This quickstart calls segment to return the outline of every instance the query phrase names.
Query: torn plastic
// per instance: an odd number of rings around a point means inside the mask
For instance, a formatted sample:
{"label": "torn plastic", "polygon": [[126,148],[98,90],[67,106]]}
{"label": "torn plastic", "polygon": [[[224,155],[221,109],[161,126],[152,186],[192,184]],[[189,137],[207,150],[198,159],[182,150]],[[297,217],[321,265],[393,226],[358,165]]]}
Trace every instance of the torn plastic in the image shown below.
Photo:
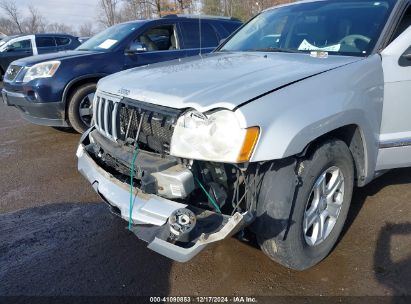
{"label": "torn plastic", "polygon": [[[147,194],[137,189],[134,194],[135,198],[131,218],[133,224],[131,231],[141,239],[149,243],[147,247],[178,262],[185,262],[191,259],[209,244],[222,240],[233,235],[240,230],[251,223],[254,218],[251,212],[236,213],[232,216],[225,215],[197,208],[163,198],[153,194]],[[122,182],[99,166],[88,154],[83,144],[80,143],[77,152],[79,170],[93,186],[95,190],[111,207],[114,212],[125,220],[129,220],[129,206],[128,202],[129,192],[128,184]],[[183,238],[176,238],[170,229],[169,223],[170,217],[175,215],[175,211],[187,209],[195,214],[195,227]]]}

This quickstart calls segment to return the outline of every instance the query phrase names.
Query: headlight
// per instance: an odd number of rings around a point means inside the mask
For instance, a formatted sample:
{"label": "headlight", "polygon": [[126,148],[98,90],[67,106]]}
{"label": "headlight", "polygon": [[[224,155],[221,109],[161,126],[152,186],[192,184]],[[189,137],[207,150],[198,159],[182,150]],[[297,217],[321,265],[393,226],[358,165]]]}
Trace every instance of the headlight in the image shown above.
{"label": "headlight", "polygon": [[47,61],[49,62],[45,62],[37,64],[36,64],[28,69],[24,77],[23,82],[25,83],[35,79],[42,78],[48,78],[53,76],[57,70],[60,65],[60,61]]}
{"label": "headlight", "polygon": [[259,127],[254,127],[245,129],[241,128],[234,112],[227,110],[219,110],[209,115],[205,115],[196,111],[189,111],[178,119],[172,138],[171,145],[170,154],[178,157],[219,162],[240,163],[249,161],[259,136]]}

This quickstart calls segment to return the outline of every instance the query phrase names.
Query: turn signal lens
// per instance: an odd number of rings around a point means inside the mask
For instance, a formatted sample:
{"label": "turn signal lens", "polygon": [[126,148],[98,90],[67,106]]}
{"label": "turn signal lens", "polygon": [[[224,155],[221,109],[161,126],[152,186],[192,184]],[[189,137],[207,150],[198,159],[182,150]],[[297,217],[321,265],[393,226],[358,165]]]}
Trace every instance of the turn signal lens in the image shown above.
{"label": "turn signal lens", "polygon": [[259,137],[260,132],[260,128],[258,127],[251,127],[246,130],[246,133],[242,148],[238,157],[236,161],[240,163],[249,161],[251,157]]}

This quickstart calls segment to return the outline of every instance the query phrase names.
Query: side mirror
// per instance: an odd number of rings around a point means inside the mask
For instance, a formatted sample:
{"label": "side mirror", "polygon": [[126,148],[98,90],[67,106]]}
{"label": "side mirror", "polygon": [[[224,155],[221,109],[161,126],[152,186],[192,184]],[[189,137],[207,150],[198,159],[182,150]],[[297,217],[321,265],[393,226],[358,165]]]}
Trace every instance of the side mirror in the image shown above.
{"label": "side mirror", "polygon": [[147,52],[147,48],[146,45],[140,42],[132,42],[130,46],[125,50],[126,54],[131,55],[133,54]]}
{"label": "side mirror", "polygon": [[14,52],[15,50],[16,49],[11,46],[9,46],[6,48],[6,52]]}

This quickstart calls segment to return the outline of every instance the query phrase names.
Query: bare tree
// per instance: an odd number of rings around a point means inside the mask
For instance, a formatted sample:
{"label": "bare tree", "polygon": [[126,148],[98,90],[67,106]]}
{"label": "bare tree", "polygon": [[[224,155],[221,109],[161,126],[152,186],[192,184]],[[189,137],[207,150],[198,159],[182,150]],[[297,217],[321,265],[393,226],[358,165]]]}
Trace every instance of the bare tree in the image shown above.
{"label": "bare tree", "polygon": [[159,18],[160,17],[162,16],[163,1],[161,0],[150,0],[152,1],[148,1],[150,2],[152,6],[154,6],[155,9]]}
{"label": "bare tree", "polygon": [[184,13],[187,9],[190,14],[192,12],[193,4],[193,0],[175,0],[177,8],[182,13]]}
{"label": "bare tree", "polygon": [[145,19],[152,18],[153,16],[153,10],[154,6],[153,6],[151,1],[143,0],[123,0],[124,4],[121,10],[120,14],[123,21],[127,21],[141,19]]}
{"label": "bare tree", "polygon": [[201,9],[202,13],[216,15],[222,15],[226,16],[235,17],[245,21],[249,19],[258,13],[267,8],[275,5],[292,2],[296,0],[240,0],[242,1],[234,0],[202,0],[201,5]]}
{"label": "bare tree", "polygon": [[221,0],[202,0],[202,12],[203,14],[214,15],[222,15],[223,13]]}
{"label": "bare tree", "polygon": [[[144,0],[143,2],[147,5],[152,7],[151,12],[156,14],[158,17],[162,17],[163,9],[166,7],[168,7],[169,1],[167,0]],[[153,17],[153,13],[152,16],[150,17]]]}
{"label": "bare tree", "polygon": [[156,17],[161,17],[166,14],[178,12],[186,12],[184,11],[192,12],[192,8],[194,7],[194,2],[198,2],[201,0],[123,0],[122,5],[119,10],[118,15],[118,21],[124,21],[142,19],[146,19]]}
{"label": "bare tree", "polygon": [[[295,0],[184,0],[99,0],[99,14],[98,18],[99,24],[94,24],[91,22],[87,22],[81,25],[78,29],[81,36],[91,36],[97,31],[105,27],[111,26],[119,22],[132,20],[152,18],[156,16],[160,17],[167,14],[177,12],[186,13],[190,13],[196,10],[203,14],[222,15],[236,17],[242,20],[246,20],[267,7],[282,3],[291,2]],[[5,13],[5,17],[0,17],[0,29],[7,34],[23,33],[28,32],[35,33],[47,31],[52,32],[62,32],[76,34],[74,30],[69,26],[63,23],[55,23],[47,24],[46,18],[39,13],[35,6],[29,5],[26,15],[23,15],[21,8],[16,5],[16,0],[0,0],[0,7]]]}
{"label": "bare tree", "polygon": [[3,33],[7,35],[11,35],[16,34],[16,29],[14,24],[10,22],[10,20],[6,18],[0,18],[0,28]]}
{"label": "bare tree", "polygon": [[23,33],[22,18],[21,13],[18,9],[15,2],[11,0],[1,0],[0,3],[0,8],[4,10],[11,22],[13,22],[17,28],[19,33]]}
{"label": "bare tree", "polygon": [[29,15],[25,19],[23,23],[24,24],[25,32],[31,33],[35,33],[44,32],[46,28],[46,24],[44,18],[33,5],[29,5],[28,8]]}
{"label": "bare tree", "polygon": [[99,17],[99,21],[104,25],[107,27],[111,26],[117,23],[119,20],[118,10],[119,0],[99,0],[99,6],[100,10],[102,13]]}
{"label": "bare tree", "polygon": [[94,35],[95,33],[95,31],[92,23],[90,22],[86,22],[79,27],[79,32],[78,30],[79,36],[84,37],[90,37]]}
{"label": "bare tree", "polygon": [[75,35],[77,34],[71,27],[63,23],[49,23],[46,28],[47,32],[54,33],[65,33]]}

